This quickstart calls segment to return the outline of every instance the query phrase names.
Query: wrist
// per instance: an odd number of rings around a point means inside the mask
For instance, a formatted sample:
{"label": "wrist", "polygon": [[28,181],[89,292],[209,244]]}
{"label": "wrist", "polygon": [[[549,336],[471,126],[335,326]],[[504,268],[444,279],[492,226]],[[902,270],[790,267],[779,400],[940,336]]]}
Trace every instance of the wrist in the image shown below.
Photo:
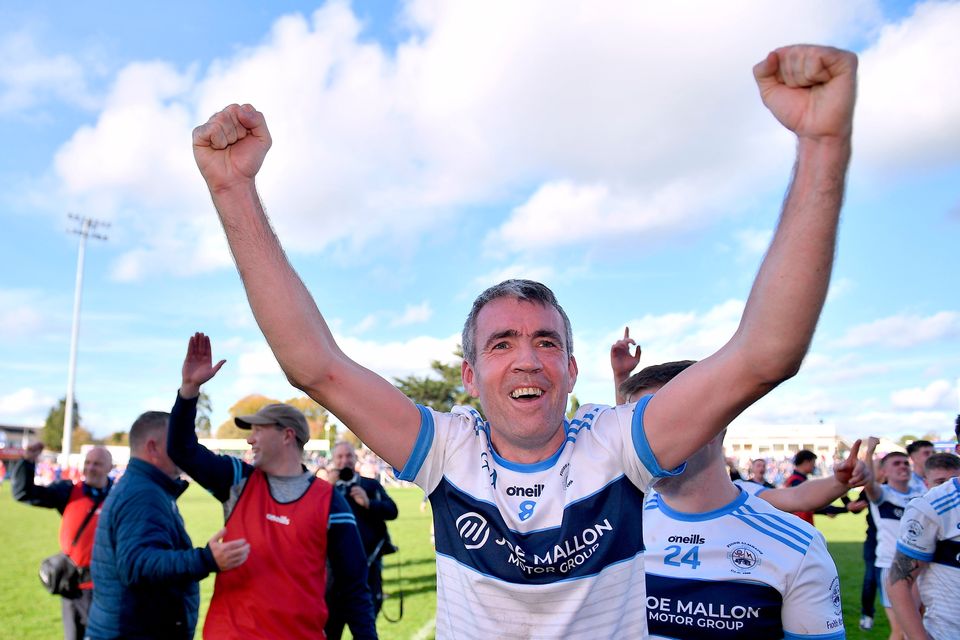
{"label": "wrist", "polygon": [[200,386],[194,384],[185,382],[180,386],[179,393],[182,399],[193,399],[199,397],[199,392]]}

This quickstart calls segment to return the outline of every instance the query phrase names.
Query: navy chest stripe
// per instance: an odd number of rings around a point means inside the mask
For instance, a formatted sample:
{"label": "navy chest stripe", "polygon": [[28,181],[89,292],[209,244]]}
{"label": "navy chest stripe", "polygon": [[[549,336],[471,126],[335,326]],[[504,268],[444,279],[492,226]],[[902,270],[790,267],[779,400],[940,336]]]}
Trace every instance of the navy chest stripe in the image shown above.
{"label": "navy chest stripe", "polygon": [[480,573],[508,582],[522,584],[547,584],[595,575],[607,567],[635,557],[643,551],[641,516],[643,494],[624,476],[593,495],[565,508],[560,526],[521,534],[509,528],[497,508],[489,502],[478,500],[459,490],[444,478],[430,497],[433,508],[437,552]]}

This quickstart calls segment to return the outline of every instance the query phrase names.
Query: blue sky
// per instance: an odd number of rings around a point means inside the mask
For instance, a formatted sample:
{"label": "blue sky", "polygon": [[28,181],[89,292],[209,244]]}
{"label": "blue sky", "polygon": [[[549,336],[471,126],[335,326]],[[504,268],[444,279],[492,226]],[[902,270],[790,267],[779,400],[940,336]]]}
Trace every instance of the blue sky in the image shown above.
{"label": "blue sky", "polygon": [[205,330],[227,365],[209,387],[217,425],[235,400],[254,391],[285,399],[299,394],[284,381],[253,320],[208,196],[191,157],[190,130],[229,102],[251,102],[265,113],[275,140],[259,180],[260,193],[284,245],[348,355],[389,377],[424,373],[432,359],[449,360],[470,303],[480,290],[508,276],[541,279],[553,288],[572,319],[581,376],[575,392],[582,401],[610,402],[608,348],[627,324],[644,348],[644,363],[706,356],[731,336],[775,222],[793,159],[793,141],[763,109],[753,85],[750,67],[776,45],[815,41],[855,49],[862,57],[855,146],[833,285],[811,352],[799,374],[743,415],[744,424],[832,422],[845,436],[950,433],[957,408],[960,371],[957,234],[960,229],[960,46],[960,3],[861,2],[749,2],[684,4],[524,2],[296,2],[120,3],[5,3],[0,32],[0,128],[8,152],[0,155],[0,216],[4,228],[0,289],[0,423],[39,424],[66,388],[77,237],[68,233],[68,211],[110,221],[109,241],[88,244],[76,390],[85,426],[99,436],[127,428],[138,412],[172,405],[188,335]]}

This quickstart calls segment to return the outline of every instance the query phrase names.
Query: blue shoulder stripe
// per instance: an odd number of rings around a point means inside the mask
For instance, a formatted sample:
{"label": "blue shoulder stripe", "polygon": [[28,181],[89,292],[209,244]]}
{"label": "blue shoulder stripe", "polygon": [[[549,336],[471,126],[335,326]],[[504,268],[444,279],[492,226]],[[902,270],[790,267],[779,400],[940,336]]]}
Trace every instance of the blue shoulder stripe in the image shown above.
{"label": "blue shoulder stripe", "polygon": [[940,515],[960,505],[960,494],[956,494],[951,496],[951,500],[943,502],[936,506],[935,507],[937,514]]}
{"label": "blue shoulder stripe", "polygon": [[745,516],[739,509],[731,514],[732,515],[759,532],[772,538],[803,555],[806,553],[806,548],[800,546],[794,541],[779,535],[765,528],[750,518]]}
{"label": "blue shoulder stripe", "polygon": [[772,513],[760,513],[748,504],[744,504],[742,508],[748,513],[755,516],[769,526],[786,534],[798,541],[801,545],[808,546],[814,535],[779,515]]}
{"label": "blue shoulder stripe", "polygon": [[421,416],[421,422],[419,432],[413,448],[402,471],[394,469],[396,478],[406,481],[413,481],[418,474],[433,444],[435,427],[432,414],[428,408],[416,404]]}
{"label": "blue shoulder stripe", "polygon": [[896,550],[906,556],[911,558],[925,562],[933,561],[934,555],[933,553],[924,553],[903,545],[900,541],[897,541],[896,546]]}
{"label": "blue shoulder stripe", "polygon": [[937,507],[944,502],[957,498],[960,494],[956,491],[953,492],[945,493],[945,494],[935,499],[930,501],[930,504],[935,507]]}

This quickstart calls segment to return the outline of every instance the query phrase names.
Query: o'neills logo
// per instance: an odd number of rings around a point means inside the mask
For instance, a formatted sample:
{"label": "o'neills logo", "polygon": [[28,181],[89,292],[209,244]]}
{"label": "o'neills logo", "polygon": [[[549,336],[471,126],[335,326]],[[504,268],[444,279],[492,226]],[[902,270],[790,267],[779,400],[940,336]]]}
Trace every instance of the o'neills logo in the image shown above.
{"label": "o'neills logo", "polygon": [[537,497],[541,496],[545,484],[537,484],[532,487],[523,487],[515,486],[507,487],[506,492],[507,496],[533,497]]}
{"label": "o'neills logo", "polygon": [[698,534],[695,534],[690,536],[671,536],[668,538],[668,542],[686,544],[693,544],[697,545],[707,543],[704,537]]}
{"label": "o'neills logo", "polygon": [[277,523],[285,525],[289,525],[291,520],[286,516],[279,516],[269,513],[266,514],[266,519]]}

